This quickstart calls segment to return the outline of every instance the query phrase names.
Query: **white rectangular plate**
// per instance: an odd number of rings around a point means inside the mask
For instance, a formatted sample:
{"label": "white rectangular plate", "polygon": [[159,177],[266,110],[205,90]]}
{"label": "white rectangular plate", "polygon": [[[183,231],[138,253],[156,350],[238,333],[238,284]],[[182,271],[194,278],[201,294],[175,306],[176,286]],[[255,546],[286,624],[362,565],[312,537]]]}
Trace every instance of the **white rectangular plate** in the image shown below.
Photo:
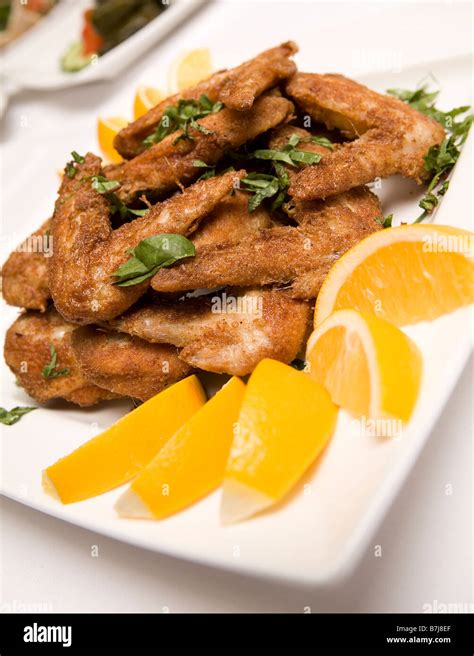
{"label": "white rectangular plate", "polygon": [[[85,411],[64,405],[36,410],[12,427],[2,428],[2,493],[34,508],[72,523],[147,549],[247,574],[311,585],[333,582],[351,571],[399,490],[427,439],[461,372],[471,348],[470,328],[472,317],[468,308],[426,324],[421,324],[408,330],[424,354],[424,378],[419,402],[411,422],[397,439],[383,439],[358,435],[357,424],[341,411],[336,433],[324,454],[282,505],[240,525],[222,528],[218,522],[219,490],[184,512],[161,522],[119,520],[112,507],[122,488],[97,498],[64,507],[42,492],[40,471],[120,417],[131,405],[125,401]],[[405,70],[397,73],[379,73],[360,79],[379,91],[394,87],[414,88],[427,74],[435,77],[442,89],[439,105],[446,108],[469,103],[471,60],[466,57]],[[71,140],[67,126],[58,127],[59,146],[51,146],[55,154],[45,162],[36,158],[22,169],[19,162],[5,199],[5,235],[15,233],[17,211],[29,206],[19,193],[31,180],[36,185],[44,180],[42,172],[47,164],[53,166],[59,152],[83,146],[95,147],[85,135],[97,110],[88,110],[87,117]],[[453,225],[469,229],[471,220],[470,189],[472,178],[471,139],[466,146],[454,173],[450,189],[436,215],[436,223]],[[388,180],[377,190],[383,201],[385,214],[394,212],[396,219],[410,222],[420,213],[417,204],[423,192],[411,183],[401,180]],[[32,404],[15,382],[3,363],[1,405],[8,407]],[[17,237],[25,236],[46,216],[41,213],[53,204],[53,195],[42,200]],[[18,311],[2,306],[3,330],[11,323]],[[315,69],[307,52],[304,63],[307,70]],[[13,164],[14,156],[10,150],[8,163]],[[63,145],[67,135],[70,144]]]}

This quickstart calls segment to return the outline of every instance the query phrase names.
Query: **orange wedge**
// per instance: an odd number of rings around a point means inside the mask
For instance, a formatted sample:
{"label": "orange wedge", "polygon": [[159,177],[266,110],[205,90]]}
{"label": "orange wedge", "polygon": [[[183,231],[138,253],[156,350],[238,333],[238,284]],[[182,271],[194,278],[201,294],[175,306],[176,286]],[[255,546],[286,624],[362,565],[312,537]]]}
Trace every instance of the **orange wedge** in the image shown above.
{"label": "orange wedge", "polygon": [[244,382],[234,377],[221,388],[166,444],[157,455],[133,482],[129,488],[119,499],[115,507],[120,516],[147,518],[164,518],[183,509],[209,493],[222,482],[226,463],[233,434],[245,388]]}
{"label": "orange wedge", "polygon": [[46,491],[58,497],[64,503],[80,501],[103,493],[128,481],[147,465],[176,430],[204,405],[206,398],[202,387],[196,376],[190,376],[168,388],[147,401],[125,416],[105,431],[87,442],[71,453],[46,469],[43,475],[43,481]]}
{"label": "orange wedge", "polygon": [[311,378],[325,387],[334,402],[355,416],[371,419],[395,419],[406,421],[410,418],[418,396],[422,372],[422,360],[417,346],[400,329],[386,321],[373,315],[365,315],[352,310],[341,310],[334,313],[314,330],[308,342],[306,357]]}
{"label": "orange wedge", "polygon": [[223,523],[232,523],[246,518],[279,501],[294,485],[326,445],[334,430],[337,416],[337,409],[324,389],[305,374],[275,360],[265,359],[259,363],[249,379],[226,469],[221,508],[221,519]]}
{"label": "orange wedge", "polygon": [[184,52],[176,58],[171,67],[168,77],[169,92],[173,94],[196,85],[198,83],[211,75],[212,71],[212,66],[210,52],[207,48],[199,48]]}
{"label": "orange wedge", "polygon": [[137,90],[134,101],[134,119],[137,119],[146,113],[164,99],[165,95],[157,88],[140,85]]}
{"label": "orange wedge", "polygon": [[114,149],[113,142],[115,137],[118,132],[128,124],[128,121],[122,117],[113,117],[109,118],[99,118],[97,125],[97,135],[99,145],[104,156],[109,162],[116,163],[120,162],[122,159],[118,152]]}
{"label": "orange wedge", "polygon": [[315,327],[338,309],[351,308],[361,312],[375,314],[397,325],[404,325],[432,319],[474,302],[474,290],[473,233],[447,226],[425,225],[407,225],[383,230],[367,237],[341,257],[331,269],[320,290],[315,311]]}

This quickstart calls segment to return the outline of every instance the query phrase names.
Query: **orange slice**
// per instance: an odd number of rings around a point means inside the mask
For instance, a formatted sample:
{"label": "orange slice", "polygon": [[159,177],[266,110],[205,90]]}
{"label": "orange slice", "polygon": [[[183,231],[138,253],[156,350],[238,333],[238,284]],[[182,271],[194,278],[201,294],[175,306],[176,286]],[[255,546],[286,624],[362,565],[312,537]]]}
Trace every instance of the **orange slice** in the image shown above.
{"label": "orange slice", "polygon": [[205,404],[205,394],[197,377],[193,375],[175,384],[147,401],[125,416],[105,431],[87,442],[71,453],[46,469],[42,476],[45,489],[65,503],[80,501],[103,493],[128,481],[149,463],[166,441],[174,434],[176,430]]}
{"label": "orange slice", "polygon": [[259,363],[250,377],[238,421],[238,429],[235,435],[226,468],[221,510],[222,523],[236,522],[248,517],[277,502],[290,490],[322,450],[333,433],[337,416],[337,409],[324,389],[305,374],[274,360],[266,359]]}
{"label": "orange slice", "polygon": [[386,321],[373,315],[364,315],[352,310],[340,310],[333,314],[314,330],[308,342],[306,356],[311,378],[325,387],[334,402],[355,416],[373,419],[397,419],[408,422],[414,408],[418,395],[422,372],[422,360],[417,346],[400,329]]}
{"label": "orange slice", "polygon": [[168,78],[169,91],[173,94],[196,85],[198,83],[211,75],[212,71],[212,66],[210,52],[208,48],[199,48],[184,52],[176,58],[171,67]]}
{"label": "orange slice", "polygon": [[222,482],[226,463],[233,434],[245,388],[244,382],[234,377],[219,390],[166,444],[157,455],[133,482],[129,488],[119,499],[115,507],[120,516],[147,518],[164,518],[183,509],[209,493]]}
{"label": "orange slice", "polygon": [[123,160],[112,144],[117,133],[129,123],[124,117],[111,117],[109,118],[99,118],[97,125],[97,134],[99,145],[104,156],[109,162],[117,163]]}
{"label": "orange slice", "polygon": [[315,311],[315,326],[317,326],[333,312],[339,309],[350,308],[366,313],[373,313],[397,325],[404,325],[432,319],[474,302],[474,290],[473,233],[447,226],[425,225],[408,225],[387,229],[370,235],[342,256],[331,269],[320,290]]}
{"label": "orange slice", "polygon": [[140,85],[137,90],[134,101],[134,119],[137,119],[146,113],[164,99],[165,95],[157,88]]}

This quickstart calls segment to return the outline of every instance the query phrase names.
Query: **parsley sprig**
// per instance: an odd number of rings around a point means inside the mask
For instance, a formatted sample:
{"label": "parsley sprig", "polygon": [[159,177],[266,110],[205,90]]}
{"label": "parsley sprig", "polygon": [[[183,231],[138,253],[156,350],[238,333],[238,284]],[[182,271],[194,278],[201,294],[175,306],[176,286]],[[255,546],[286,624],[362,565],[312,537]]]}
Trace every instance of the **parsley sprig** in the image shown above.
{"label": "parsley sprig", "polygon": [[61,369],[57,369],[57,353],[55,348],[53,344],[50,344],[50,361],[43,367],[42,374],[43,378],[48,379],[52,379],[67,375],[71,372],[68,368]]}
{"label": "parsley sprig", "polygon": [[189,133],[189,129],[193,128],[205,134],[212,134],[212,132],[196,121],[221,110],[224,105],[220,102],[213,102],[204,94],[197,100],[193,99],[189,100],[182,99],[175,105],[170,106],[166,108],[160,121],[154,132],[144,139],[143,143],[147,148],[161,141],[170,134],[181,129],[181,134],[174,140],[173,145],[184,139],[192,140],[194,138]]}
{"label": "parsley sprig", "polygon": [[182,235],[162,233],[142,240],[135,248],[129,249],[130,259],[111,274],[119,279],[113,283],[118,286],[125,287],[138,284],[155,275],[160,268],[169,266],[181,259],[194,256],[195,248],[192,242]]}
{"label": "parsley sprig", "polygon": [[322,158],[320,154],[308,152],[297,148],[302,138],[295,134],[290,136],[287,143],[282,149],[259,149],[250,154],[249,157],[264,160],[270,160],[276,162],[281,162],[291,166],[296,166],[299,164],[310,165],[319,163]]}
{"label": "parsley sprig", "polygon": [[274,210],[280,207],[284,202],[289,184],[288,174],[283,166],[279,162],[275,162],[275,167],[276,175],[254,172],[250,173],[240,181],[247,189],[253,193],[248,202],[248,208],[249,212],[253,212],[266,198],[274,198],[270,209]]}
{"label": "parsley sprig", "polygon": [[81,164],[85,162],[85,158],[77,153],[76,151],[72,151],[71,156],[72,156],[72,160],[66,164],[66,173],[69,178],[74,178],[77,172],[77,167],[73,164],[77,163]]}
{"label": "parsley sprig", "polygon": [[445,194],[449,186],[449,181],[446,179],[459,158],[462,146],[466,140],[471,126],[474,119],[474,115],[469,115],[460,120],[455,118],[466,113],[471,106],[461,106],[446,112],[441,111],[434,105],[440,91],[429,92],[424,86],[414,91],[399,89],[388,89],[388,93],[405,102],[415,109],[429,116],[439,122],[445,128],[447,135],[441,144],[432,146],[425,157],[425,169],[432,174],[426,194],[420,201],[419,206],[423,211],[414,222],[419,223],[432,213],[439,203],[439,199]]}
{"label": "parsley sprig", "polygon": [[19,421],[26,414],[38,408],[35,407],[15,407],[10,410],[0,407],[0,423],[8,426],[13,425]]}
{"label": "parsley sprig", "polygon": [[378,223],[384,228],[387,228],[392,227],[393,215],[394,214],[390,214],[385,217],[376,217],[375,220]]}
{"label": "parsley sprig", "polygon": [[110,203],[114,212],[118,212],[122,221],[125,221],[131,218],[145,216],[149,210],[147,208],[141,209],[133,209],[126,206],[114,192],[120,188],[121,184],[119,181],[109,179],[100,175],[90,177],[92,188],[102,195],[106,196]]}

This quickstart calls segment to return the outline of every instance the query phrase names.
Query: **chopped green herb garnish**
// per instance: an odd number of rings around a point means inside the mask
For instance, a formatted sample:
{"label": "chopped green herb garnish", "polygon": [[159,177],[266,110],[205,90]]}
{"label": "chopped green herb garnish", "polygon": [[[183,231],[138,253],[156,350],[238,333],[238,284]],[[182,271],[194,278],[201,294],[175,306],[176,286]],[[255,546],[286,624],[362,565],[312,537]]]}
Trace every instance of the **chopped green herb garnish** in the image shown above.
{"label": "chopped green herb garnish", "polygon": [[181,129],[181,134],[175,139],[174,144],[183,139],[187,139],[192,140],[193,138],[189,133],[189,129],[193,128],[205,134],[212,134],[212,132],[196,121],[221,110],[223,106],[221,102],[214,103],[204,94],[197,100],[192,99],[188,100],[182,99],[175,105],[166,108],[160,121],[154,132],[145,139],[143,143],[147,148],[161,141],[170,134]]}
{"label": "chopped green herb garnish", "polygon": [[248,207],[249,213],[253,211],[267,198],[277,197],[283,189],[282,188],[282,184],[279,177],[261,173],[252,172],[242,179],[241,183],[245,185],[249,191],[253,192],[253,193],[248,202]]}
{"label": "chopped green herb garnish", "polygon": [[80,155],[76,151],[72,151],[71,155],[73,160],[66,164],[66,173],[69,178],[74,178],[77,172],[77,168],[74,165],[75,162],[81,164],[85,162],[85,158]]}
{"label": "chopped green herb garnish", "polygon": [[386,217],[376,217],[375,219],[383,228],[387,228],[392,227],[393,215],[394,214],[390,214]]}
{"label": "chopped green herb garnish", "polygon": [[43,367],[42,374],[43,378],[48,379],[56,378],[67,375],[71,372],[68,368],[61,369],[57,369],[57,353],[55,348],[53,344],[50,344],[50,361]]}
{"label": "chopped green herb garnish", "polygon": [[250,154],[250,157],[263,160],[269,160],[278,162],[282,162],[288,165],[293,166],[300,164],[310,165],[318,163],[322,158],[321,154],[307,152],[296,148],[296,147],[302,139],[296,134],[292,134],[289,139],[287,145],[280,149],[259,149]]}
{"label": "chopped green herb garnish", "polygon": [[106,194],[114,191],[118,189],[121,185],[119,181],[114,180],[110,180],[102,175],[91,176],[92,188],[96,191],[101,194]]}
{"label": "chopped green herb garnish", "polygon": [[114,284],[118,286],[129,286],[138,284],[155,275],[160,268],[169,266],[181,259],[194,256],[196,251],[193,243],[182,235],[174,234],[160,234],[142,240],[136,247],[129,250],[130,259],[111,274],[119,279]]}
{"label": "chopped green herb garnish", "polygon": [[310,142],[317,144],[332,151],[333,149],[334,151],[334,145],[327,137],[319,136],[311,136],[309,139]]}
{"label": "chopped green herb garnish", "polygon": [[0,423],[8,426],[12,425],[16,423],[26,414],[38,408],[35,407],[15,407],[9,411],[5,409],[0,407]]}
{"label": "chopped green herb garnish", "polygon": [[423,221],[439,205],[439,198],[445,194],[449,185],[446,179],[457,161],[461,152],[460,148],[466,140],[471,126],[474,119],[474,115],[469,115],[456,122],[456,117],[467,112],[471,106],[463,106],[444,112],[435,107],[435,101],[439,94],[439,90],[430,93],[424,86],[414,91],[399,89],[389,89],[388,93],[405,102],[415,109],[429,116],[439,122],[446,130],[447,136],[441,144],[432,146],[425,157],[425,169],[432,174],[428,187],[427,192],[418,205],[424,212],[415,220],[415,224]]}

